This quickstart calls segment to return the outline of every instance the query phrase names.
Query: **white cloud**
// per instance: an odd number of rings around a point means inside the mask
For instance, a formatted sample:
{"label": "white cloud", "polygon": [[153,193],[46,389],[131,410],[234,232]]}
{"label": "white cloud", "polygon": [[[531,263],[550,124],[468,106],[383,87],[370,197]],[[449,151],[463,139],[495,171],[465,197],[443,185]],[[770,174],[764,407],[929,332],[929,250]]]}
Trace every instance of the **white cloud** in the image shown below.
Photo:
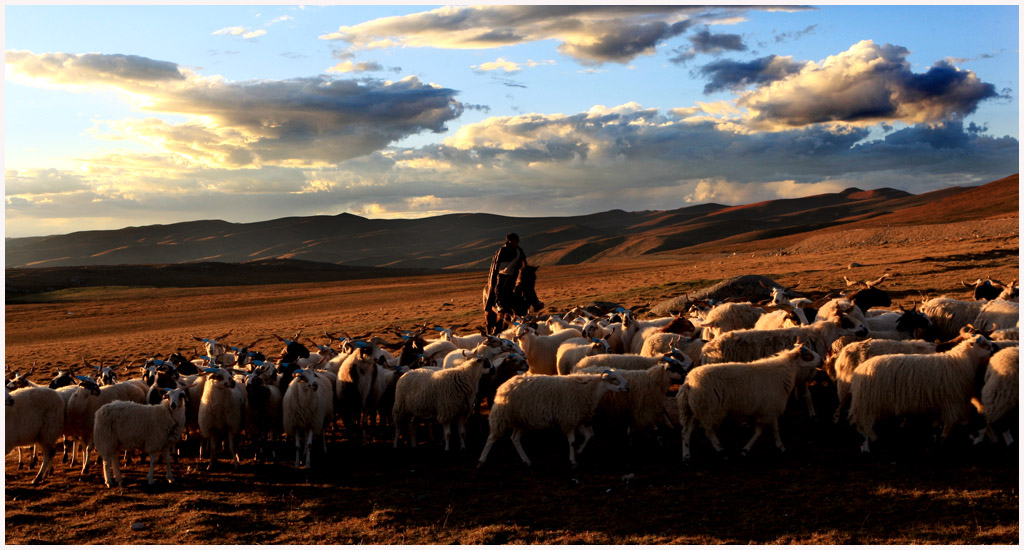
{"label": "white cloud", "polygon": [[266,34],[266,30],[252,30],[247,27],[236,26],[232,27],[226,27],[213,32],[212,35],[221,35],[240,36],[245,39],[252,39]]}

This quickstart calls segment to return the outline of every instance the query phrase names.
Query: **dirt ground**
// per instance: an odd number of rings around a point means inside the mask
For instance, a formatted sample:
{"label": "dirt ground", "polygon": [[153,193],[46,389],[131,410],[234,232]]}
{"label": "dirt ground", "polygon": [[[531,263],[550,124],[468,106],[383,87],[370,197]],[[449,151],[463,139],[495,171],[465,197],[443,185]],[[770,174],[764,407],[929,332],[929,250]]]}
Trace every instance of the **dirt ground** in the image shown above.
{"label": "dirt ground", "polygon": [[[954,433],[957,443],[937,448],[922,428],[889,426],[872,456],[860,457],[858,436],[848,427],[809,418],[796,407],[781,422],[787,453],[778,457],[766,436],[747,459],[718,460],[700,434],[695,436],[694,463],[684,466],[680,460],[678,432],[630,440],[614,426],[601,427],[576,469],[569,468],[565,439],[558,433],[530,433],[522,442],[536,464],[525,468],[508,441],[497,444],[486,467],[474,468],[485,434],[481,418],[470,429],[469,451],[445,453],[439,443],[422,437],[418,448],[391,448],[391,432],[381,431],[363,448],[347,440],[340,427],[328,438],[328,454],[314,454],[312,471],[295,471],[293,449],[282,443],[273,463],[255,464],[247,447],[238,470],[224,461],[208,472],[189,441],[174,466],[177,483],[145,487],[146,464],[125,467],[125,487],[108,491],[95,464],[84,476],[58,461],[50,477],[38,486],[29,485],[33,472],[17,467],[16,451],[5,458],[5,544],[606,544],[807,544],[1019,544],[1018,449],[966,445],[967,426]],[[387,328],[481,323],[480,296],[484,273],[460,273],[436,277],[212,288],[84,288],[49,293],[5,307],[5,368],[24,371],[36,366],[35,381],[49,380],[55,367],[89,361],[115,362],[195,347],[191,336],[211,337],[231,331],[230,344],[260,341],[256,348],[276,354],[273,334],[319,336],[323,331],[387,335]],[[860,280],[891,274],[885,287],[903,305],[942,294],[968,299],[961,282],[990,277],[1007,281],[1019,277],[1018,220],[916,227],[787,242],[772,248],[731,248],[726,252],[567,266],[541,266],[537,293],[553,312],[599,299],[634,306],[658,303],[734,275],[759,274],[805,291],[844,289],[843,276]],[[814,387],[818,411],[835,410],[834,387]],[[725,444],[737,449],[748,436],[750,427],[732,426]]]}

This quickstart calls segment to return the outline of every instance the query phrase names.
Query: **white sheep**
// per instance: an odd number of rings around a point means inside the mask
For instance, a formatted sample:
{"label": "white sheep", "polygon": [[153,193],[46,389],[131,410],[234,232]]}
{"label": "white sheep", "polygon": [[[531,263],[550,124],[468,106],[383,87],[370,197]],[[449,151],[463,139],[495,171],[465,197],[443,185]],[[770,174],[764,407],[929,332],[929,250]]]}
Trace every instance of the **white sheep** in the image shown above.
{"label": "white sheep", "polygon": [[412,370],[399,377],[395,390],[395,402],[392,413],[395,427],[394,445],[397,449],[400,432],[408,429],[411,446],[416,447],[416,420],[433,421],[440,423],[443,429],[446,451],[450,450],[451,426],[454,421],[457,425],[461,451],[466,449],[465,436],[467,419],[473,410],[481,376],[485,373],[494,373],[491,362],[481,357],[474,357],[456,367],[436,371],[421,369]]}
{"label": "white sheep", "polygon": [[729,302],[715,305],[704,318],[701,326],[705,328],[705,339],[712,339],[730,331],[753,328],[759,317],[765,313],[764,309],[749,302],[736,303]]}
{"label": "white sheep", "polygon": [[976,444],[981,442],[986,433],[992,442],[996,442],[997,429],[1001,434],[1007,446],[1012,445],[1014,439],[1011,427],[1019,416],[1019,347],[1008,347],[993,354],[987,367],[981,392],[981,400],[986,426],[975,440]]}
{"label": "white sheep", "polygon": [[542,374],[553,375],[558,372],[557,368],[556,357],[558,346],[563,342],[571,338],[578,338],[583,335],[579,330],[572,328],[563,330],[548,336],[538,336],[535,330],[521,324],[515,333],[515,341],[522,349],[529,365],[531,374]]}
{"label": "white sheep", "polygon": [[365,443],[364,419],[371,414],[371,396],[378,372],[378,362],[374,360],[372,348],[368,345],[363,345],[349,355],[342,363],[337,375],[338,381],[335,389],[338,407],[345,429],[349,434],[350,438],[358,440],[361,444]]}
{"label": "white sheep", "polygon": [[455,343],[447,340],[437,340],[426,345],[423,352],[424,366],[442,366],[445,356],[459,348]]}
{"label": "white sheep", "polygon": [[716,452],[724,452],[716,432],[726,418],[750,419],[755,425],[753,434],[741,451],[746,456],[767,425],[771,427],[777,449],[781,452],[785,450],[779,434],[778,420],[786,408],[788,397],[799,379],[808,377],[820,362],[822,356],[800,342],[770,357],[748,362],[732,362],[701,366],[690,371],[677,396],[680,423],[682,427],[682,457],[685,462],[690,459],[690,438],[698,420]]}
{"label": "white sheep", "polygon": [[976,391],[975,382],[979,367],[983,367],[993,351],[993,346],[984,336],[976,335],[961,342],[947,352],[922,355],[882,355],[867,360],[854,370],[851,385],[850,421],[865,438],[861,448],[861,452],[870,452],[869,442],[877,439],[874,427],[879,421],[889,417],[922,414],[938,415],[944,424],[941,439],[946,442],[955,424],[966,421],[972,407],[971,400]]}
{"label": "white sheep", "polygon": [[1019,302],[997,299],[988,302],[982,305],[980,312],[971,324],[976,327],[980,327],[985,330],[996,329],[1009,329],[1017,326],[1020,318],[1019,307]]}
{"label": "white sheep", "polygon": [[452,328],[435,327],[439,330],[442,340],[451,342],[460,348],[470,350],[475,348],[487,338],[487,334],[479,333],[462,336],[454,335]]}
{"label": "white sheep", "polygon": [[[562,376],[540,376],[522,375],[513,377],[499,387],[488,417],[490,433],[478,461],[478,468],[484,464],[494,443],[511,432],[511,440],[522,460],[529,466],[531,462],[521,446],[520,440],[525,430],[538,430],[558,427],[568,440],[570,464],[576,466],[576,453],[581,453],[593,435],[593,430],[589,426],[602,397],[607,391],[624,392],[629,391],[629,387],[622,375],[612,370],[600,374],[577,374]],[[575,432],[580,429],[585,436],[577,452],[575,448]]]}
{"label": "white sheep", "polygon": [[835,356],[834,361],[826,361],[826,372],[835,382],[838,401],[838,405],[832,420],[837,423],[841,420],[843,411],[850,401],[850,389],[854,372],[857,367],[872,357],[883,355],[904,354],[919,354],[934,353],[936,349],[936,343],[919,340],[894,340],[870,338],[866,340],[852,342],[844,346]]}
{"label": "white sheep", "polygon": [[672,351],[664,355],[652,357],[630,354],[601,354],[589,356],[580,360],[573,369],[573,373],[579,373],[590,367],[602,367],[606,369],[625,370],[646,370],[656,365],[667,357],[671,357],[683,363],[692,362],[687,356],[677,349],[673,349]]}
{"label": "white sheep", "polygon": [[155,465],[158,455],[162,454],[166,467],[166,477],[169,483],[174,482],[170,457],[172,448],[181,438],[185,426],[187,392],[184,388],[168,389],[161,403],[156,405],[147,405],[124,401],[111,402],[100,407],[96,414],[94,424],[94,440],[97,452],[103,462],[104,481],[108,488],[113,488],[115,480],[119,486],[122,482],[118,455],[119,451],[137,449],[148,455],[150,462],[147,483],[153,486]]}
{"label": "white sheep", "polygon": [[969,324],[973,323],[981,312],[981,308],[985,305],[986,301],[965,301],[943,296],[922,302],[920,309],[932,322],[936,328],[942,340],[949,340],[955,338],[959,333],[960,329]]}
{"label": "white sheep", "polygon": [[793,309],[791,312],[784,309],[777,309],[768,312],[758,318],[753,328],[755,330],[766,330],[795,327],[808,324],[805,322],[801,322],[800,316],[796,312],[800,310]]}
{"label": "white sheep", "polygon": [[644,342],[644,345],[639,354],[646,357],[660,357],[672,352],[674,348],[679,350],[695,364],[699,364],[701,361],[703,346],[707,343],[699,337],[692,338],[677,334],[667,333],[660,333],[653,335]]}
{"label": "white sheep", "polygon": [[[692,361],[679,361],[667,356],[656,365],[646,370],[630,370],[616,371],[625,379],[630,390],[628,393],[606,393],[601,400],[594,418],[625,424],[631,436],[639,431],[655,428],[659,424],[671,428],[673,423],[666,417],[665,396],[671,386],[684,380],[687,374],[693,367]],[[598,374],[603,372],[600,367],[587,367],[583,373]]]}
{"label": "white sheep", "polygon": [[265,372],[271,370],[271,366],[259,367],[246,377],[245,387],[246,391],[245,432],[250,439],[254,441],[256,447],[255,458],[259,459],[267,438],[273,439],[275,434],[281,433],[283,429],[282,420],[282,401],[283,397],[278,386],[263,376]]}
{"label": "white sheep", "polygon": [[8,396],[9,404],[5,406],[5,457],[13,448],[30,445],[36,445],[43,456],[43,462],[31,484],[37,484],[44,479],[50,468],[57,439],[61,436],[65,420],[65,406],[63,400],[56,391],[45,387],[28,387],[10,392]]}
{"label": "white sheep", "polygon": [[[810,325],[783,329],[763,330],[738,330],[725,333],[707,343],[702,350],[701,364],[712,364],[726,362],[747,362],[766,357],[791,347],[798,342],[803,342],[823,358],[829,352],[831,344],[841,336],[853,335],[859,337],[865,337],[868,331],[863,323],[848,315],[842,310],[838,310],[825,317],[819,318]],[[815,413],[811,396],[804,381],[800,380],[797,385],[798,392],[803,395],[809,416],[813,418]],[[851,309],[856,312],[856,307],[850,304]]]}
{"label": "white sheep", "polygon": [[90,452],[94,447],[93,437],[95,412],[102,406],[113,401],[128,401],[141,404],[145,403],[145,393],[137,385],[124,382],[101,387],[91,377],[77,376],[79,384],[74,391],[70,392],[65,410],[65,420],[63,434],[74,441],[71,463],[73,467],[78,445],[82,446],[82,475],[88,471]]}
{"label": "white sheep", "polygon": [[556,351],[556,366],[558,374],[566,375],[572,372],[573,368],[582,358],[593,355],[609,353],[610,349],[608,342],[602,339],[598,339],[585,337],[571,338],[562,342],[558,347]]}
{"label": "white sheep", "polygon": [[235,467],[239,466],[239,461],[235,446],[241,434],[244,424],[246,394],[244,385],[238,384],[230,372],[222,368],[208,368],[198,411],[198,423],[200,434],[205,442],[209,457],[208,469],[212,469],[216,461],[216,455],[220,442],[226,441],[229,454]]}
{"label": "white sheep", "polygon": [[328,383],[315,370],[307,368],[296,370],[283,398],[282,407],[282,419],[283,429],[288,437],[294,437],[296,453],[295,468],[300,469],[300,463],[307,469],[311,467],[312,444],[314,437],[323,438],[325,422],[332,413],[330,405],[333,401]]}

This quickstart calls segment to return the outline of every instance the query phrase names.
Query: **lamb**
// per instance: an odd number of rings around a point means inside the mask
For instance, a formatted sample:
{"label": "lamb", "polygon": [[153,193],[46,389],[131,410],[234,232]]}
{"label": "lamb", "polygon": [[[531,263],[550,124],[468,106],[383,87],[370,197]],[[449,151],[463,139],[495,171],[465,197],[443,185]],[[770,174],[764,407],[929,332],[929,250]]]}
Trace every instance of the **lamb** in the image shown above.
{"label": "lamb", "polygon": [[[488,417],[490,433],[478,461],[478,468],[484,464],[495,442],[511,432],[511,440],[522,460],[529,466],[531,462],[520,444],[524,431],[558,427],[565,435],[569,445],[569,461],[576,467],[576,454],[581,453],[593,435],[593,431],[589,426],[602,397],[607,391],[620,392],[630,391],[628,384],[621,374],[610,370],[601,374],[576,374],[564,376],[540,376],[522,375],[511,378],[498,388],[492,408]],[[575,432],[580,429],[585,436],[579,450],[575,449]]]}
{"label": "lamb", "polygon": [[938,335],[930,319],[924,314],[918,311],[916,305],[908,311],[900,305],[900,311],[893,311],[866,317],[866,322],[871,338],[882,338],[894,340],[916,339],[934,340]]}
{"label": "lamb", "polygon": [[158,455],[162,454],[167,469],[166,476],[169,484],[174,482],[170,457],[172,448],[181,438],[185,424],[187,391],[182,388],[169,389],[159,405],[145,405],[132,402],[118,401],[105,404],[96,412],[93,437],[97,452],[103,462],[104,482],[108,488],[113,488],[114,484],[123,485],[117,451],[138,449],[149,455],[150,465],[147,480],[148,485],[154,485],[154,470]]}
{"label": "lamb", "polygon": [[826,373],[835,381],[838,400],[838,406],[833,417],[835,424],[840,421],[842,412],[850,401],[850,388],[854,371],[861,364],[872,357],[883,355],[902,354],[920,354],[933,353],[937,350],[935,343],[918,340],[897,340],[877,339],[873,338],[846,344],[835,357],[833,361],[826,361]]}
{"label": "lamb", "polygon": [[295,468],[299,469],[301,464],[307,469],[311,467],[312,442],[314,437],[323,438],[325,422],[332,413],[330,406],[332,399],[329,389],[317,372],[311,368],[297,369],[283,398],[282,407],[283,429],[288,437],[294,436],[296,453]]}
{"label": "lamb", "polygon": [[570,373],[575,365],[583,358],[589,356],[599,354],[607,354],[610,350],[609,344],[605,340],[592,338],[581,337],[579,338],[571,338],[562,342],[558,347],[556,353],[556,366],[558,374],[566,375]]}
{"label": "lamb", "polygon": [[222,368],[207,368],[208,376],[204,385],[198,411],[198,422],[200,434],[207,445],[209,456],[208,470],[214,467],[219,442],[226,440],[229,453],[236,468],[240,464],[235,446],[244,424],[246,394],[244,386],[237,383],[229,371]]}
{"label": "lamb", "polygon": [[62,433],[65,420],[65,408],[64,401],[56,391],[46,387],[28,387],[8,393],[8,403],[5,407],[5,456],[16,447],[36,445],[43,455],[43,463],[31,483],[36,485],[43,480],[49,471],[54,453],[56,442]]}
{"label": "lamb", "polygon": [[530,374],[542,374],[553,375],[557,373],[557,349],[561,343],[571,338],[578,338],[582,336],[581,331],[572,328],[563,330],[548,336],[538,336],[535,330],[522,325],[521,324],[515,334],[515,340],[522,348],[530,368]]}
{"label": "lamb", "polygon": [[947,440],[955,424],[968,420],[972,396],[976,393],[975,380],[993,351],[993,345],[983,336],[973,335],[946,352],[922,355],[884,355],[871,358],[856,368],[853,374],[851,385],[850,421],[865,438],[861,448],[864,453],[870,452],[869,442],[878,439],[874,429],[877,422],[888,417],[916,414],[932,414],[940,416],[944,424],[941,439],[942,443]]}
{"label": "lamb", "polygon": [[1014,441],[1013,433],[1019,413],[1019,347],[1010,347],[1000,350],[992,355],[985,373],[980,399],[986,426],[975,440],[975,444],[980,443],[986,434],[992,442],[996,442],[997,429],[1002,436],[1006,445],[1012,445]]}
{"label": "lamb", "polygon": [[[639,431],[654,428],[661,422],[663,426],[672,427],[671,421],[666,418],[664,398],[671,385],[682,382],[693,367],[692,361],[681,362],[668,357],[646,370],[632,371],[617,371],[626,381],[631,391],[625,394],[615,393],[605,394],[598,407],[595,418],[625,423],[631,435]],[[583,372],[593,374],[602,372],[601,367],[588,367]]]}
{"label": "lamb", "polygon": [[396,387],[393,414],[395,428],[394,447],[398,446],[399,435],[403,429],[408,430],[411,446],[416,447],[416,419],[438,422],[442,425],[446,451],[450,450],[451,426],[453,420],[457,425],[461,450],[465,450],[465,422],[473,410],[481,377],[485,372],[491,374],[495,371],[490,361],[481,357],[474,357],[456,367],[434,371],[419,369],[410,371],[399,378]]}
{"label": "lamb", "polygon": [[701,366],[690,371],[677,396],[680,423],[682,427],[682,458],[684,462],[690,459],[690,440],[698,420],[704,428],[706,434],[715,450],[721,454],[724,450],[716,434],[722,422],[728,417],[749,419],[755,423],[754,433],[742,450],[743,455],[747,454],[767,426],[771,427],[775,440],[775,446],[781,453],[785,450],[779,434],[778,420],[786,408],[789,395],[798,381],[807,378],[821,361],[821,355],[801,342],[770,357],[748,362],[732,362]]}

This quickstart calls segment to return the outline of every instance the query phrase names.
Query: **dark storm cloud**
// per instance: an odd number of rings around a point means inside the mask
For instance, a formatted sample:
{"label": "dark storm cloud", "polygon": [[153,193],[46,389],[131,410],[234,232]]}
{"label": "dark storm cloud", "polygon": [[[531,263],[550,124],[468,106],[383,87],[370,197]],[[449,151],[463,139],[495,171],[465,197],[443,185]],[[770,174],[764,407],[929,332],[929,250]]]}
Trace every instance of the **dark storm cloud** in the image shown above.
{"label": "dark storm cloud", "polygon": [[708,94],[724,90],[737,90],[753,85],[760,86],[782,79],[799,72],[805,63],[793,62],[790,58],[772,55],[746,62],[727,60],[711,62],[701,67],[698,72],[711,80],[704,88],[704,93]]}

